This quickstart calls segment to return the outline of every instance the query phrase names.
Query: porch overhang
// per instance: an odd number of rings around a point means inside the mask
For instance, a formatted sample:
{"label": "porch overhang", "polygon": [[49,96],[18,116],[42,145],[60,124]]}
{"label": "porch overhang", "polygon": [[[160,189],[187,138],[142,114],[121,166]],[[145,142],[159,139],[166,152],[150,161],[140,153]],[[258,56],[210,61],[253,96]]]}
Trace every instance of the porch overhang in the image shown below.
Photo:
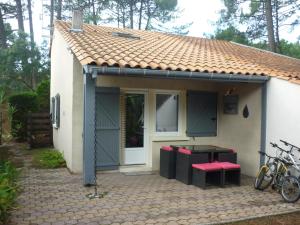
{"label": "porch overhang", "polygon": [[139,77],[148,78],[158,78],[181,79],[191,79],[211,81],[220,82],[227,82],[248,83],[264,83],[270,79],[270,76],[254,75],[233,74],[219,73],[206,73],[202,72],[182,71],[158,70],[149,69],[133,68],[128,68],[100,66],[88,65],[84,66],[85,74],[91,74],[93,78],[95,78],[100,75],[117,76]]}

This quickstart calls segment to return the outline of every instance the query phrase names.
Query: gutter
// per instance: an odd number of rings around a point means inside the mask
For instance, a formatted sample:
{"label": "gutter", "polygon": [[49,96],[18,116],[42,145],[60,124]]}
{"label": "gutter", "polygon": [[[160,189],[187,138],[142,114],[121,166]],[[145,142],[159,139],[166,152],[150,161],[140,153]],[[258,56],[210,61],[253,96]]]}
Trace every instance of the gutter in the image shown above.
{"label": "gutter", "polygon": [[122,76],[150,78],[160,78],[183,79],[194,79],[211,81],[222,82],[232,82],[253,83],[264,83],[270,79],[268,76],[250,75],[233,74],[213,73],[194,72],[188,71],[181,71],[159,70],[134,68],[107,67],[107,66],[102,67],[97,66],[86,65],[84,68],[85,73],[91,74],[94,79],[99,75]]}

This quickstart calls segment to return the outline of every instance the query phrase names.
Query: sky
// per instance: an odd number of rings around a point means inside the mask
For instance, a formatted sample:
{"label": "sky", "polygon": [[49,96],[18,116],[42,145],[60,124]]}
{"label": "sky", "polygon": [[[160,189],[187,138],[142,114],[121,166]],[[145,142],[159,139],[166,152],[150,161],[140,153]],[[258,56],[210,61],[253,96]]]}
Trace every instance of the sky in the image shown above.
{"label": "sky", "polygon": [[[182,10],[181,17],[175,20],[173,24],[184,24],[192,22],[188,35],[190,36],[203,37],[205,33],[208,34],[212,34],[216,28],[212,24],[219,19],[219,12],[224,6],[221,0],[178,0],[178,7]],[[33,0],[33,19],[35,35],[35,39],[38,44],[42,44],[43,36],[49,36],[49,30],[46,28],[49,23],[49,17],[45,15],[48,13],[43,13],[43,4],[49,4],[50,0]],[[294,43],[300,35],[300,27],[289,33],[287,29],[283,30],[281,34],[282,38],[284,38]],[[27,21],[26,26],[27,31],[29,30]]]}

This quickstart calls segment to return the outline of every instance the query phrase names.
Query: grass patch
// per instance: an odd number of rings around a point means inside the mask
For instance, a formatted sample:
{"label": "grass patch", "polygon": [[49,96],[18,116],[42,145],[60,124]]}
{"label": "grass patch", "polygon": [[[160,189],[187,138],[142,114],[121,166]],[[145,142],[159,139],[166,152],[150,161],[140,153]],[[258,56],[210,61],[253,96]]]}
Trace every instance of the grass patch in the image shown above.
{"label": "grass patch", "polygon": [[19,175],[19,171],[13,166],[11,162],[7,161],[0,161],[0,225],[1,223],[5,224],[7,220],[9,215],[9,211],[13,206],[15,202],[19,189],[17,183],[17,179]]}
{"label": "grass patch", "polygon": [[66,163],[63,157],[62,153],[54,149],[37,149],[39,150],[35,150],[35,152],[33,155],[33,159],[32,163],[34,167],[39,168],[43,168],[47,169],[52,168],[59,168],[66,167]]}

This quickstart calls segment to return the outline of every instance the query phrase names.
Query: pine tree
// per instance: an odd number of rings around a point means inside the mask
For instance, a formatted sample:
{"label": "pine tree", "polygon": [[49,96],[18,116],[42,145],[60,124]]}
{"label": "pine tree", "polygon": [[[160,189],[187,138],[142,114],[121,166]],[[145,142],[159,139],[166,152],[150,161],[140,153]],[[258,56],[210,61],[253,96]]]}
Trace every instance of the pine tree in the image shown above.
{"label": "pine tree", "polygon": [[[221,18],[218,23],[218,27],[224,27],[224,25],[237,27],[241,24],[247,27],[246,34],[250,40],[258,40],[263,39],[267,37],[269,48],[272,51],[276,52],[280,51],[280,28],[284,26],[288,26],[292,28],[299,25],[300,13],[300,0],[288,0],[284,1],[276,0],[223,0],[226,9],[221,11]],[[245,8],[250,12],[245,12]]]}

